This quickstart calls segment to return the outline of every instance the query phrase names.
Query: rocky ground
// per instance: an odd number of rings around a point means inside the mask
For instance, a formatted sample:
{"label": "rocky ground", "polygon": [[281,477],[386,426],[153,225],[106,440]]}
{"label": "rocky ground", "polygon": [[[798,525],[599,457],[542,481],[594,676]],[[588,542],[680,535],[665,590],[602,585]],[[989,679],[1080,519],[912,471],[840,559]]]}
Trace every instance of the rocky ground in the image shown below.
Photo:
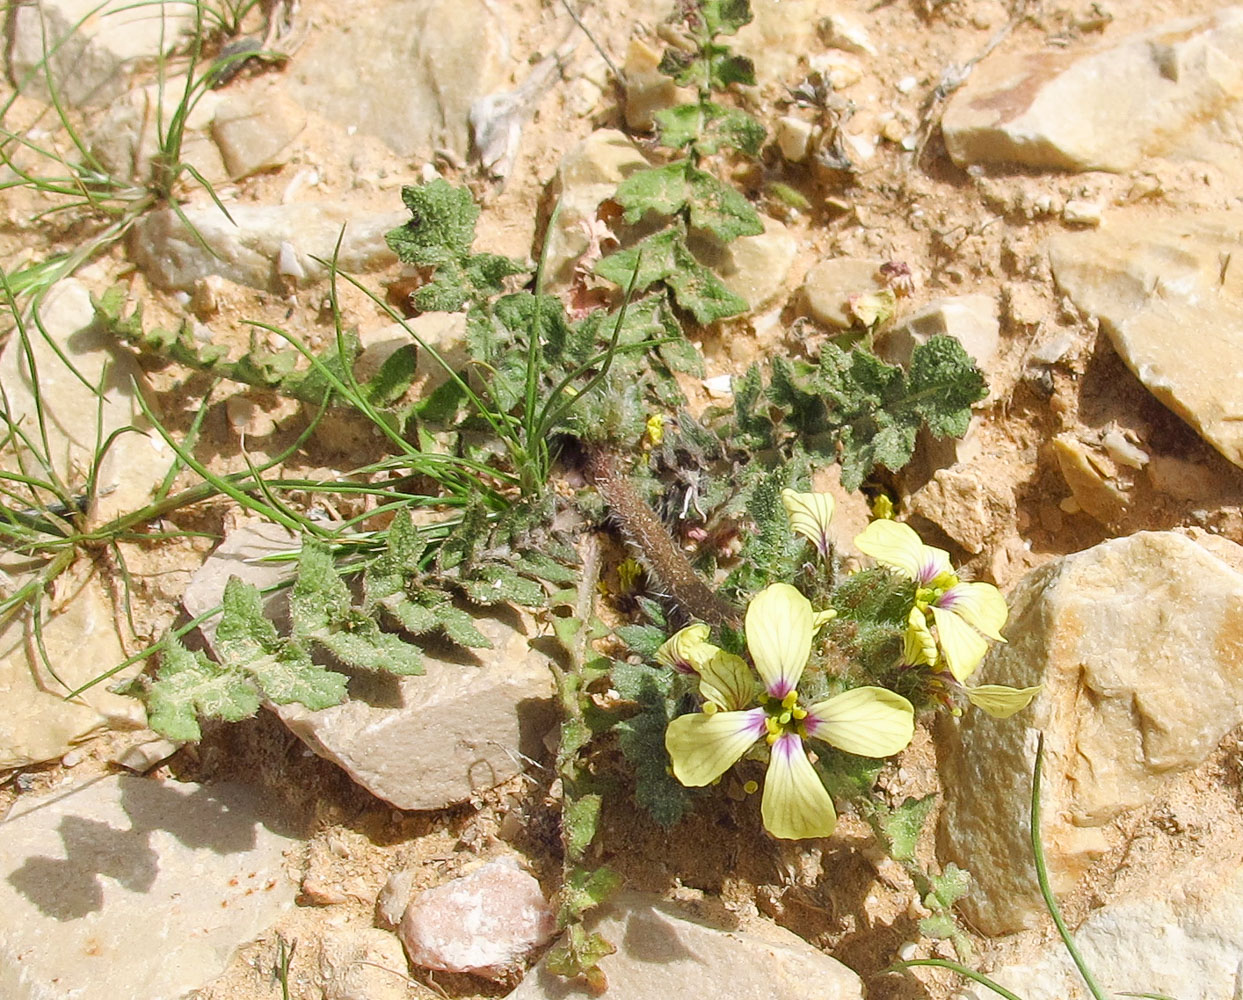
{"label": "rocky ground", "polygon": [[[911,273],[883,351],[940,330],[959,336],[987,374],[991,391],[961,443],[926,441],[895,485],[910,523],[1011,600],[1007,639],[981,668],[984,681],[1045,688],[1031,709],[1003,722],[979,715],[924,728],[885,781],[894,795],[941,792],[938,820],[920,848],[928,862],[961,864],[976,880],[962,907],[978,966],[1028,1000],[1084,996],[1036,893],[1025,824],[1036,731],[1046,733],[1044,833],[1051,878],[1083,950],[1105,987],[1207,1000],[1243,991],[1243,854],[1238,733],[1243,707],[1243,274],[1233,258],[1243,233],[1243,9],[1202,1],[753,0],[757,19],[735,41],[757,64],[758,85],[739,96],[774,137],[761,162],[733,178],[765,214],[766,234],[739,241],[718,267],[753,311],[700,333],[710,369],[693,405],[728,394],[728,377],[770,353],[803,351],[848,325],[847,297],[879,288],[881,265],[901,262]],[[84,559],[58,581],[42,640],[58,677],[47,676],[20,621],[8,622],[0,651],[0,869],[0,996],[279,998],[275,967],[288,960],[288,996],[303,999],[580,995],[534,962],[551,931],[545,902],[560,872],[556,790],[547,772],[551,677],[526,640],[539,626],[514,614],[481,623],[497,646],[474,660],[430,656],[428,671],[322,713],[281,709],[177,748],[146,731],[140,704],[97,687],[71,703],[59,696],[145,645],[177,616],[213,606],[230,572],[268,581],[273,570],[244,560],[289,538],[218,500],[169,517],[169,526],[210,536],[123,548],[135,595],[133,623],[116,614],[117,567]],[[555,286],[587,244],[579,225],[645,156],[651,111],[680,99],[653,68],[666,1],[580,5],[584,25],[625,76],[624,88],[560,3],[531,0],[303,0],[290,11],[269,3],[281,67],[250,66],[194,106],[183,153],[213,185],[233,221],[188,182],[182,209],[208,247],[168,208],[145,213],[128,235],[47,295],[41,322],[89,379],[107,376],[106,430],[142,422],[133,383],[179,434],[202,406],[208,380],[140,362],[92,328],[91,296],[120,281],[152,325],[192,320],[201,341],[244,348],[257,319],[317,345],[333,336],[324,267],[345,224],[339,263],[397,302],[405,279],[382,234],[406,219],[399,187],[436,176],[470,184],[483,206],[478,247],[523,258],[535,251],[558,199],[547,272]],[[691,989],[724,997],[980,997],[941,970],[883,974],[894,959],[952,954],[919,934],[919,894],[851,815],[829,840],[794,845],[765,838],[753,805],[721,799],[667,833],[621,798],[607,804],[598,854],[627,878],[627,891],[601,920],[619,952],[603,964],[619,999]],[[48,65],[96,156],[119,178],[149,171],[160,97],[151,60],[162,47],[152,8],[88,18]],[[46,45],[98,5],[74,0],[7,6],[7,128],[71,153],[35,67]],[[218,471],[281,453],[304,427],[296,406],[264,392],[223,385],[212,392],[199,455]],[[50,197],[20,186],[6,188],[0,252],[6,272],[80,245],[93,231],[79,216],[44,216]],[[95,442],[96,402],[48,350],[37,359],[58,461],[80,473]],[[153,434],[125,434],[100,474],[112,513],[144,504],[172,457]],[[290,475],[341,475],[377,454],[378,443],[350,422],[325,423]],[[375,301],[343,287],[340,307],[376,352],[401,336]],[[32,419],[29,367],[9,336],[0,367],[10,418]],[[840,496],[838,538],[846,548],[868,516],[863,499]],[[424,336],[452,352],[462,325],[433,314],[412,320]],[[790,93],[815,73],[828,85],[819,107],[800,105]],[[185,31],[188,4],[166,4],[165,42]],[[774,180],[798,190],[811,207],[798,210],[766,193]],[[6,557],[5,585],[30,569]],[[345,501],[323,517],[358,513]],[[265,32],[256,9],[244,30]]]}

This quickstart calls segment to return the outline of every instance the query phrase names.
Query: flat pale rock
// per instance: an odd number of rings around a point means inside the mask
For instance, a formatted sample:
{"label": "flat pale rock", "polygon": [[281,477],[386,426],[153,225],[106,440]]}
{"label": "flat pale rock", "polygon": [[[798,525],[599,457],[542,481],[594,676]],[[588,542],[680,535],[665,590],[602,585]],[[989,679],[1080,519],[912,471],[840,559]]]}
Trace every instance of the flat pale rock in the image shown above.
{"label": "flat pale rock", "polygon": [[1169,221],[1142,219],[1112,221],[1097,232],[1059,236],[1049,244],[1055,282],[1079,309],[1098,318],[1116,351],[1146,388],[1234,464],[1243,466],[1243,264],[1233,259],[1243,238],[1243,213],[1222,212],[1203,216],[1185,216]]}
{"label": "flat pale rock", "polygon": [[996,299],[983,293],[935,299],[903,318],[898,324],[881,336],[878,351],[887,360],[907,366],[915,347],[938,335],[950,336],[956,338],[982,371],[989,374],[998,355],[1000,331]]}
{"label": "flat pale rock", "polygon": [[342,29],[314,34],[290,64],[291,95],[307,109],[348,127],[379,138],[399,154],[430,159],[436,148],[447,148],[464,160],[469,148],[468,114],[473,100],[509,87],[508,72],[515,64],[500,13],[506,7],[483,0],[408,0],[402,3],[358,5]]}
{"label": "flat pale rock", "polygon": [[[43,642],[47,663],[38,654],[23,615],[11,616],[0,628],[0,699],[5,709],[0,714],[0,771],[58,759],[76,743],[107,729],[141,729],[147,720],[141,701],[108,692],[109,680],[66,702],[64,695],[126,659],[117,631],[112,604],[98,575],[85,563],[67,570],[57,585],[65,602],[44,611]],[[142,669],[137,663],[113,680],[132,676]]]}
{"label": "flat pale rock", "polygon": [[397,931],[413,964],[437,971],[469,973],[499,979],[520,969],[529,952],[550,940],[556,929],[556,914],[545,898],[537,880],[514,865],[503,862],[489,862],[471,873],[422,892],[409,903]]}
{"label": "flat pale rock", "polygon": [[41,797],[21,797],[0,830],[0,995],[9,1000],[116,1000],[123,997],[173,1000],[206,985],[224,971],[234,950],[258,936],[292,905],[296,886],[284,873],[283,852],[296,843],[296,832],[276,816],[258,793],[238,785],[205,786],[110,775]]}
{"label": "flat pale rock", "polygon": [[883,288],[879,275],[881,261],[847,257],[839,257],[825,260],[811,268],[806,275],[803,286],[803,296],[806,313],[821,323],[840,329],[848,329],[856,325],[856,320],[850,311],[850,301],[853,296],[874,294]]}
{"label": "flat pale rock", "polygon": [[[1219,1000],[1237,995],[1243,946],[1243,870],[1226,863],[1212,871],[1166,882],[1161,891],[1114,900],[1093,911],[1073,929],[1076,944],[1103,989],[1116,997],[1123,991],[1172,996],[1185,1000]],[[1001,967],[989,973],[990,977],[1028,1000],[1091,1000],[1082,979],[1060,941],[1054,940],[1030,960]]]}
{"label": "flat pale rock", "polygon": [[[0,355],[0,382],[5,388],[8,418],[31,431],[36,425],[37,406],[42,404],[51,465],[71,489],[81,489],[93,464],[97,444],[123,428],[137,428],[116,436],[97,472],[98,499],[90,514],[93,524],[142,508],[166,474],[175,457],[144,416],[135,394],[146,387],[146,379],[132,352],[119,345],[116,338],[97,326],[88,288],[74,278],[60,280],[44,298],[38,312],[42,331],[29,316],[26,321],[30,351],[28,356],[18,336],[11,336]],[[37,458],[27,455],[27,470],[39,467]],[[70,360],[72,369],[61,360],[58,351]],[[103,389],[102,403],[93,388]]]}
{"label": "flat pale rock", "polygon": [[591,245],[591,228],[601,203],[612,197],[621,181],[650,164],[635,145],[621,130],[601,129],[590,134],[566,153],[559,164],[552,186],[557,206],[549,226],[542,279],[545,290],[560,291],[569,288],[574,278],[574,266]]}
{"label": "flat pale rock", "polygon": [[323,1000],[408,1000],[408,967],[399,939],[390,932],[376,928],[330,930],[321,942],[319,960]]}
{"label": "flat pale rock", "polygon": [[128,0],[41,0],[36,3],[11,5],[9,63],[13,79],[23,92],[49,100],[48,75],[60,100],[71,105],[105,105],[127,90],[126,71],[139,61],[150,60],[173,49],[194,26],[195,15],[191,4],[136,3]]}
{"label": "flat pale rock", "polygon": [[[315,712],[297,704],[268,706],[315,752],[343,768],[360,786],[402,809],[439,809],[458,804],[523,772],[526,758],[541,756],[543,736],[557,719],[552,704],[554,684],[547,656],[529,644],[536,631],[531,617],[512,609],[494,609],[475,618],[474,624],[493,644],[493,648],[468,651],[438,643],[424,648],[425,675],[404,677],[357,672],[351,676],[347,702]],[[261,557],[298,547],[284,528],[257,524],[231,534],[203,564],[188,584],[182,605],[194,617],[218,605],[229,577],[236,576],[263,589],[290,577],[297,570],[293,563],[263,563]],[[269,616],[281,624],[287,616],[288,591],[279,591],[265,605]],[[214,633],[214,619],[199,627],[210,643]]]}
{"label": "flat pale rock", "polygon": [[359,785],[401,809],[430,810],[456,805],[525,771],[525,758],[541,756],[543,736],[555,722],[552,674],[545,654],[529,646],[535,631],[530,617],[512,611],[499,617],[477,617],[473,624],[494,643],[493,649],[441,653],[424,649],[425,675],[405,678],[358,674],[351,679],[348,702],[315,712],[297,704],[271,706],[290,729],[320,755],[341,766]]}
{"label": "flat pale rock", "polygon": [[1042,808],[1044,841],[1054,893],[1066,892],[1108,845],[1106,827],[1115,817],[1160,795],[1168,777],[1200,765],[1229,730],[1243,722],[1243,572],[1215,552],[1243,553],[1232,543],[1216,539],[1213,551],[1176,532],[1141,532],[1059,559],[1027,574],[1010,596],[1011,617],[1003,632],[1010,642],[992,647],[973,682],[1045,687],[1031,707],[1004,721],[975,710],[939,728],[939,763],[945,798],[938,835],[938,855],[970,870],[974,885],[963,907],[973,925],[985,934],[1007,933],[1032,925],[1044,915],[1027,839],[1030,785],[1037,729],[1045,731],[1046,747]]}
{"label": "flat pale rock", "polygon": [[[609,1000],[650,1000],[657,997],[710,997],[714,1000],[863,1000],[863,984],[853,971],[789,931],[770,923],[756,920],[743,929],[727,929],[698,918],[653,896],[623,892],[589,918],[588,925],[616,946],[617,951],[599,961],[607,979]],[[509,996],[509,1000],[585,1000],[593,996],[582,980],[570,981],[549,972],[542,960]]]}
{"label": "flat pale rock", "polygon": [[231,98],[221,103],[212,120],[211,132],[231,178],[239,179],[260,171],[278,167],[285,162],[285,151],[306,125],[306,114],[297,102],[280,90],[270,88],[258,94]]}
{"label": "flat pale rock", "polygon": [[130,239],[130,255],[157,288],[193,291],[197,281],[214,274],[240,284],[264,290],[276,290],[279,284],[278,263],[283,244],[288,244],[306,283],[324,278],[327,270],[313,258],[332,260],[343,225],[345,230],[337,260],[342,270],[356,272],[373,271],[395,263],[397,258],[384,241],[385,233],[410,219],[406,211],[360,216],[338,203],[298,203],[272,206],[229,205],[232,222],[214,205],[182,208],[183,213],[197,232],[198,236],[169,208],[151,213],[135,226]]}
{"label": "flat pale rock", "polygon": [[723,245],[710,238],[691,239],[688,244],[700,262],[713,269],[729,290],[743,298],[749,304],[748,314],[756,312],[771,304],[783,290],[798,249],[797,241],[780,221],[760,215],[764,233],[741,237]]}
{"label": "flat pale rock", "polygon": [[1237,136],[1243,123],[1243,8],[1230,7],[1204,17],[1173,21],[1094,50],[1047,49],[1019,54],[1004,48],[981,62],[947,106],[941,125],[947,149],[956,164],[1010,164],[1068,170],[1130,170],[1155,157],[1214,160],[1228,166],[1237,161]]}

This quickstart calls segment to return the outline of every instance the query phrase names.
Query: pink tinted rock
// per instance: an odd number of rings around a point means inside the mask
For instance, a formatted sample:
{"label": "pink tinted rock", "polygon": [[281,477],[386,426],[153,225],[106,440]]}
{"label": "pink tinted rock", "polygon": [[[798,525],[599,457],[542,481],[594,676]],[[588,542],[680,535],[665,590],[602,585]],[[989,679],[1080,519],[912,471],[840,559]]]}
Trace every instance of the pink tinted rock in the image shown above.
{"label": "pink tinted rock", "polygon": [[490,862],[472,873],[421,893],[408,906],[397,931],[412,962],[425,968],[449,972],[467,972],[498,980],[517,970],[530,951],[550,940],[555,930],[555,913],[544,897],[538,882],[530,875],[505,862]]}

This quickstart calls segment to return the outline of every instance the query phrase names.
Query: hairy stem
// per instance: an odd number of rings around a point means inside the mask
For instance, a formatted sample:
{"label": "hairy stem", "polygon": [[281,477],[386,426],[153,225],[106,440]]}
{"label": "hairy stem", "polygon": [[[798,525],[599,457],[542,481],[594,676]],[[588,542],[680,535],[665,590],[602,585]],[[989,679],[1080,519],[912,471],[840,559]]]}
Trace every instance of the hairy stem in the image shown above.
{"label": "hairy stem", "polygon": [[638,550],[646,567],[666,590],[669,596],[692,617],[711,624],[739,625],[741,618],[739,610],[710,589],[701,579],[660,520],[643,499],[622,470],[617,455],[604,449],[594,449],[588,454],[587,469],[590,478],[618,521],[626,537]]}

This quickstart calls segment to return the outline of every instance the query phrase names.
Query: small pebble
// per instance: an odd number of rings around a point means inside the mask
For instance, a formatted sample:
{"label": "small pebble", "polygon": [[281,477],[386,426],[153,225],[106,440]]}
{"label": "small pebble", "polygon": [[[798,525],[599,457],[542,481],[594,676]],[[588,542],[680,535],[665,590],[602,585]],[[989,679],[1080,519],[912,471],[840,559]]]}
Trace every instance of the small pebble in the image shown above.
{"label": "small pebble", "polygon": [[61,759],[61,764],[67,768],[72,768],[81,762],[85,756],[83,751],[75,748],[67,752]]}
{"label": "small pebble", "polygon": [[918,951],[917,943],[908,941],[900,946],[897,953],[900,961],[910,961],[916,958]]}
{"label": "small pebble", "polygon": [[906,76],[899,80],[896,86],[898,91],[903,94],[907,94],[914,90],[918,84],[917,78],[913,76]]}
{"label": "small pebble", "polygon": [[1071,199],[1065,204],[1062,214],[1063,221],[1068,225],[1087,227],[1099,227],[1102,221],[1102,208],[1099,204],[1085,200]]}
{"label": "small pebble", "polygon": [[279,248],[277,264],[277,271],[280,276],[303,280],[306,276],[306,272],[300,261],[295,247],[288,241],[282,241]]}

